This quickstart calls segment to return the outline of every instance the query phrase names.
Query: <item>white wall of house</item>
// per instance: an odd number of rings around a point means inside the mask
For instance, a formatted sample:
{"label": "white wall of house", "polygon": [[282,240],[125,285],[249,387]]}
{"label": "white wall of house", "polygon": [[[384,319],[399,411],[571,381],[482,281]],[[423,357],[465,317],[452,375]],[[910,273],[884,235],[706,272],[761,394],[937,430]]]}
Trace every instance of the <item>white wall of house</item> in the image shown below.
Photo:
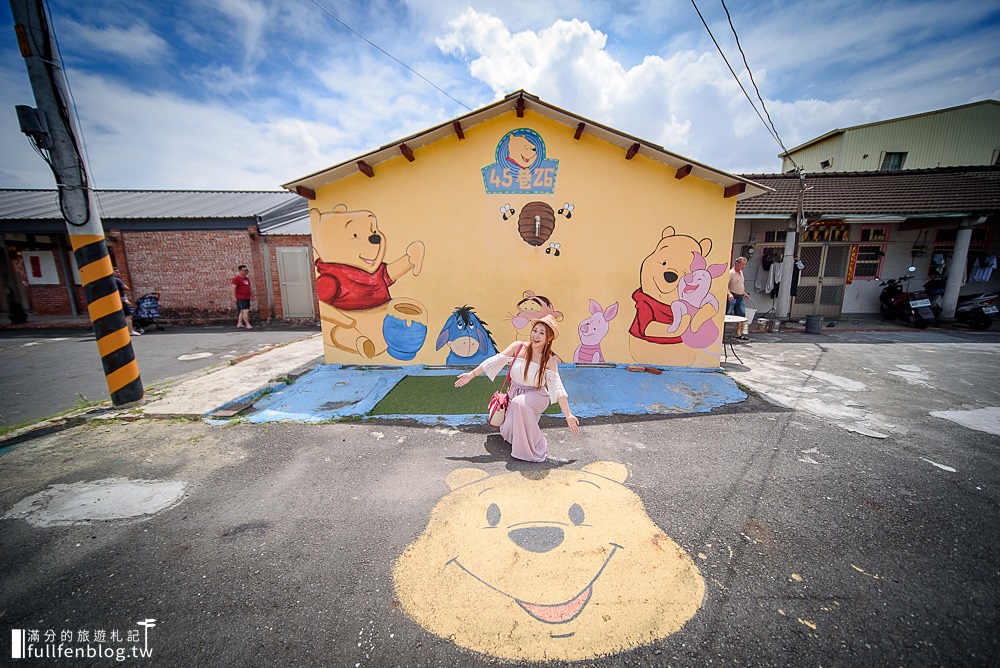
{"label": "white wall of house", "polygon": [[[913,290],[920,289],[928,279],[934,250],[935,230],[899,230],[899,223],[890,223],[879,275],[880,279],[905,277],[910,266],[917,267],[908,287]],[[754,287],[758,273],[762,271],[761,258],[766,247],[763,241],[766,231],[786,230],[787,222],[783,220],[737,219],[735,227],[731,261],[743,253],[746,246],[753,238],[755,251],[744,272],[748,289],[759,314],[764,314],[777,305],[769,294],[757,291]],[[880,280],[856,276],[845,288],[841,313],[846,314],[859,313],[877,313],[879,309]],[[989,282],[968,282],[962,287],[960,295],[1000,291],[1000,271],[994,271]],[[1000,254],[1000,227],[995,227],[990,235],[992,242],[985,250],[985,253]],[[851,223],[849,245],[861,244],[861,229],[864,223]]]}

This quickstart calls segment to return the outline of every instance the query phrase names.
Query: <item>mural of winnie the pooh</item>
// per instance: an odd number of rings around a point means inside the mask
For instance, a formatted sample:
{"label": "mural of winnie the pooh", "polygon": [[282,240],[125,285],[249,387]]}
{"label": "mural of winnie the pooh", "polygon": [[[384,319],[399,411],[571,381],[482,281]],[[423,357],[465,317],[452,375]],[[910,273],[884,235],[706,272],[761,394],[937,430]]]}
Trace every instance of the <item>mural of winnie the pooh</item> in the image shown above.
{"label": "mural of winnie the pooh", "polygon": [[379,228],[376,214],[367,210],[349,211],[346,205],[340,204],[331,211],[323,213],[316,209],[309,210],[313,242],[316,252],[317,288],[324,331],[324,344],[369,360],[387,351],[393,358],[404,360],[413,359],[426,337],[426,310],[420,302],[407,298],[392,299],[389,289],[399,278],[409,272],[418,277],[422,268],[425,246],[420,240],[409,244],[404,255],[389,263],[383,262],[386,251],[386,237]]}
{"label": "mural of winnie the pooh", "polygon": [[[687,344],[692,338],[685,333],[695,333],[718,313],[718,309],[701,308],[693,319],[687,311],[678,317],[679,322],[675,324],[675,315],[671,305],[685,298],[679,292],[681,278],[694,271],[693,263],[696,257],[707,258],[712,248],[712,241],[708,238],[697,240],[693,237],[676,233],[671,225],[663,230],[660,239],[652,253],[643,260],[640,270],[640,287],[633,292],[636,314],[629,331],[629,349],[634,361],[672,366],[718,366],[718,353],[721,349],[717,342],[710,345],[700,343],[697,347]],[[714,337],[718,336],[718,328],[714,327]]]}
{"label": "mural of winnie the pooh", "polygon": [[497,658],[534,661],[591,659],[654,643],[676,632],[699,610],[705,591],[704,580],[690,557],[649,518],[638,495],[623,485],[629,473],[622,464],[597,461],[578,470],[551,470],[529,475],[517,472],[494,475],[472,468],[457,469],[445,478],[450,491],[435,505],[425,531],[398,557],[393,574],[397,598],[406,613],[428,631],[468,649]]}

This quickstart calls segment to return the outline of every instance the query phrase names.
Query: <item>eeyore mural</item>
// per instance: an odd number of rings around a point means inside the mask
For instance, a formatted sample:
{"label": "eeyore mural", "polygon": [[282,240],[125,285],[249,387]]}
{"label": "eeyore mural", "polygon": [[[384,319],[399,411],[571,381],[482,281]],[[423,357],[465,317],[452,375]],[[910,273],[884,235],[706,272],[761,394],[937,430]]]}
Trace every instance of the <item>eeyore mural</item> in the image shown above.
{"label": "eeyore mural", "polygon": [[491,333],[486,327],[487,323],[479,319],[472,307],[462,306],[456,308],[446,321],[437,339],[436,350],[440,349],[447,344],[450,349],[446,362],[449,365],[477,365],[498,352]]}

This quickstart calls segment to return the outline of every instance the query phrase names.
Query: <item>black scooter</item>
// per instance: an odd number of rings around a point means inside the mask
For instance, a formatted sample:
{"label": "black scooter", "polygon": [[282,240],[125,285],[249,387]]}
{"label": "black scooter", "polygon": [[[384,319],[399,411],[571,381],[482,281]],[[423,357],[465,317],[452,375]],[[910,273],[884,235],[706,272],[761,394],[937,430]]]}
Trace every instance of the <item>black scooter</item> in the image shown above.
{"label": "black scooter", "polygon": [[[990,328],[998,311],[996,304],[997,295],[993,293],[982,293],[970,295],[959,295],[955,315],[955,322],[965,325],[974,330],[986,330]],[[942,309],[940,305],[940,300],[944,293],[946,285],[945,279],[935,278],[924,284],[924,288],[933,301],[931,308],[936,316],[940,316]]]}
{"label": "black scooter", "polygon": [[879,296],[880,306],[880,311],[884,319],[889,320],[897,318],[906,323],[923,330],[936,322],[936,317],[931,308],[931,302],[926,292],[922,291],[909,292],[901,285],[905,280],[907,289],[909,280],[913,278],[912,273],[916,267],[909,267],[907,275],[896,279],[890,279],[879,284],[883,289]]}

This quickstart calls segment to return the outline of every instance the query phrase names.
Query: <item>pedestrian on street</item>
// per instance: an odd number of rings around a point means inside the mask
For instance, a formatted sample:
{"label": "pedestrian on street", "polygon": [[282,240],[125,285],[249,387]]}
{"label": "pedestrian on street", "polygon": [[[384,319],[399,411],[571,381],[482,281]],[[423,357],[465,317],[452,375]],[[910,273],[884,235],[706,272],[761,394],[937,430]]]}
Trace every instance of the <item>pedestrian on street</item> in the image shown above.
{"label": "pedestrian on street", "polygon": [[504,421],[500,428],[501,435],[512,447],[512,456],[517,459],[540,463],[546,459],[547,441],[539,426],[541,414],[552,403],[558,402],[570,431],[575,435],[580,434],[579,421],[570,410],[567,393],[560,378],[558,365],[561,360],[552,350],[552,342],[558,337],[559,331],[555,318],[550,314],[530,321],[530,335],[528,343],[515,341],[500,352],[484,361],[473,370],[459,375],[454,387],[462,387],[481,374],[486,374],[492,381],[500,371],[510,363],[510,388],[508,394],[509,402]]}
{"label": "pedestrian on street", "polygon": [[142,334],[135,330],[133,326],[132,306],[128,296],[130,289],[121,278],[121,270],[115,266],[114,271],[114,276],[122,305],[126,324],[130,336],[138,336]]}
{"label": "pedestrian on street", "polygon": [[250,303],[252,298],[252,289],[249,277],[249,270],[246,265],[239,265],[237,275],[232,278],[233,296],[237,304],[238,316],[236,327],[239,328],[252,329],[249,320]]}
{"label": "pedestrian on street", "polygon": [[[726,314],[746,317],[745,306],[745,298],[750,297],[745,291],[745,281],[743,271],[748,262],[746,257],[741,256],[736,259],[732,268],[729,273]],[[736,338],[740,340],[749,340],[744,330],[745,323],[737,324]]]}

